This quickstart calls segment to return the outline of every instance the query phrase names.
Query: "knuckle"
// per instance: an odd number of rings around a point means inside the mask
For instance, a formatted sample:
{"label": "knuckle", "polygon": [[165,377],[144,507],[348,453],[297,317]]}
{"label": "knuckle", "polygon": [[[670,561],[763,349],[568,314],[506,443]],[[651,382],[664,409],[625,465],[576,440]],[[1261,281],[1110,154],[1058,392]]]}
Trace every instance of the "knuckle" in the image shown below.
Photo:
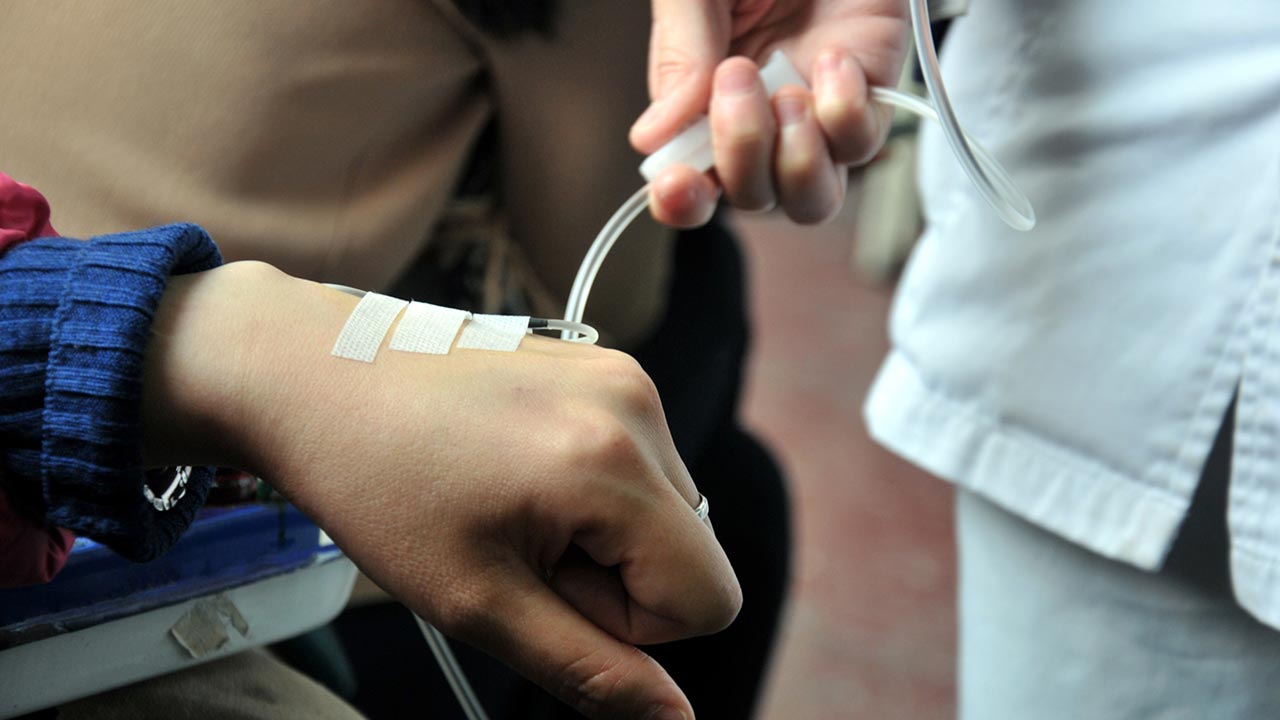
{"label": "knuckle", "polygon": [[624,694],[624,689],[635,672],[639,659],[649,660],[639,649],[630,648],[622,653],[605,650],[594,650],[572,662],[564,669],[560,695],[580,712],[589,716],[597,716],[602,711],[617,703]]}
{"label": "knuckle", "polygon": [[[663,96],[675,88],[689,84],[709,84],[711,75],[710,71],[700,57],[673,43],[661,41],[652,48],[653,58],[651,65],[652,78],[658,95]],[[671,29],[669,19],[655,18],[654,31],[663,36],[669,36]]]}
{"label": "knuckle", "polygon": [[732,582],[726,583],[722,590],[722,601],[720,605],[720,613],[713,624],[717,627],[712,632],[717,632],[726,628],[734,622],[742,609],[743,603],[743,593],[740,585],[735,578]]}
{"label": "knuckle", "polygon": [[792,143],[784,151],[779,153],[776,169],[779,184],[783,186],[805,186],[811,184],[820,169],[820,163],[826,160],[821,154],[817,143],[813,142]]}
{"label": "knuckle", "polygon": [[546,445],[557,474],[583,478],[591,483],[622,472],[633,473],[635,468],[648,465],[648,441],[643,429],[666,424],[656,386],[635,360],[621,352],[611,351],[592,361],[590,391],[584,402],[572,404],[572,412],[558,413]]}
{"label": "knuckle", "polygon": [[721,106],[716,104],[711,115],[713,147],[722,152],[759,154],[772,147],[776,131],[771,115],[757,112],[741,112],[735,113],[717,110]]}
{"label": "knuckle", "polygon": [[596,362],[603,367],[602,372],[606,374],[623,374],[636,371],[643,372],[638,361],[626,353],[619,350],[607,348],[600,348],[597,353]]}
{"label": "knuckle", "polygon": [[623,421],[613,413],[602,409],[581,410],[572,418],[562,422],[557,462],[560,467],[559,475],[570,477],[579,477],[589,482],[597,482],[611,470],[627,464],[634,464],[642,455],[637,439]]}
{"label": "knuckle", "polygon": [[615,468],[627,465],[633,465],[642,454],[636,439],[630,429],[615,417],[609,416],[598,419],[590,430],[590,434],[582,446],[587,457],[586,461],[589,465],[597,467]]}
{"label": "knuckle", "polygon": [[693,632],[698,635],[709,635],[722,631],[731,625],[741,611],[743,600],[741,588],[736,579],[731,574],[728,579],[716,584],[709,602],[702,607],[693,628]]}
{"label": "knuckle", "polygon": [[860,127],[867,122],[869,105],[864,101],[858,101],[840,97],[823,96],[815,99],[815,111],[822,126],[847,131]]}
{"label": "knuckle", "polygon": [[863,164],[873,156],[878,144],[878,128],[877,119],[866,102],[839,102],[834,99],[818,102],[816,110],[817,116],[831,147],[833,160],[843,164]]}
{"label": "knuckle", "polygon": [[639,414],[660,413],[661,407],[656,385],[636,360],[630,356],[623,353],[614,353],[606,359],[607,365],[603,373],[612,396],[623,403],[624,407]]}

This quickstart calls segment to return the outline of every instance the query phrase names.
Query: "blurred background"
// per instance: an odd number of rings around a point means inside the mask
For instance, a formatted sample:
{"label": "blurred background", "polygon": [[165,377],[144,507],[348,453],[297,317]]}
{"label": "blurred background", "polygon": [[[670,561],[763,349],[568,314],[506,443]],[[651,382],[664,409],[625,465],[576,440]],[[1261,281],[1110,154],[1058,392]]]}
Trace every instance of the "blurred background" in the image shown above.
{"label": "blurred background", "polygon": [[[789,479],[795,515],[796,540],[792,589],[761,715],[766,720],[893,717],[954,718],[955,589],[952,488],[889,454],[869,439],[861,415],[862,400],[887,349],[887,318],[895,271],[905,253],[884,217],[857,216],[856,206],[886,208],[854,189],[844,212],[832,223],[816,228],[800,228],[778,215],[736,215],[732,217],[747,255],[754,336],[744,408],[745,420],[777,454]],[[870,239],[857,245],[859,230]]]}

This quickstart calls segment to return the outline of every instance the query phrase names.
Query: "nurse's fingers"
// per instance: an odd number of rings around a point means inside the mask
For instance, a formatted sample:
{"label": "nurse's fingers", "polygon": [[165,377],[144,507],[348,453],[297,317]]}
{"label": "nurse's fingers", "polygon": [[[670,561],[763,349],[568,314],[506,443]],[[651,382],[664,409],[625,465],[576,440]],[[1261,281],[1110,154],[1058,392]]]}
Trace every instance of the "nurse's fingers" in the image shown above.
{"label": "nurse's fingers", "polygon": [[771,169],[777,125],[771,105],[754,63],[747,58],[735,57],[724,61],[716,71],[713,96],[709,114],[716,171],[727,199],[733,206],[747,210],[766,210],[777,204]]}
{"label": "nurse's fingers", "polygon": [[873,158],[887,135],[893,115],[892,108],[872,103],[867,75],[852,55],[838,49],[819,55],[813,66],[813,86],[814,114],[831,150],[832,159],[839,163],[859,165]]}
{"label": "nurse's fingers", "polygon": [[630,139],[635,149],[644,154],[651,154],[673,137],[706,109],[711,90],[712,75],[718,63],[727,56],[732,20],[730,3],[721,1],[653,0],[648,75],[651,104],[631,128]]}
{"label": "nurse's fingers", "polygon": [[891,123],[892,109],[872,102],[865,72],[853,56],[841,50],[826,51],[816,59],[813,69],[813,91],[814,113],[827,141],[831,157],[837,163],[860,165],[870,160],[883,143]]}
{"label": "nurse's fingers", "polygon": [[678,228],[691,228],[706,224],[714,214],[721,189],[709,175],[697,171],[687,165],[677,164],[663,171],[650,185],[650,206],[652,215],[659,223]]}
{"label": "nurse's fingers", "polygon": [[817,224],[830,219],[842,206],[845,188],[845,170],[833,162],[825,137],[814,115],[810,94],[801,88],[790,86],[780,90],[773,99],[774,109],[780,129],[775,154],[775,182],[781,206],[789,218],[801,224]]}

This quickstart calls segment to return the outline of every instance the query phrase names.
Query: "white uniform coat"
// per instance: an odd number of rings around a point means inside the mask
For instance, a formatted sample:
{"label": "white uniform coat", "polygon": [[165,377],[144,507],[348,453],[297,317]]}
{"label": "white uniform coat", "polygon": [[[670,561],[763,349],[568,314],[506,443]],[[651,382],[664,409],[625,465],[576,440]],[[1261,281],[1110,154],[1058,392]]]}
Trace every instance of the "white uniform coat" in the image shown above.
{"label": "white uniform coat", "polygon": [[1026,235],[1007,229],[972,189],[937,131],[926,134],[922,178],[928,228],[908,266],[890,323],[893,344],[865,410],[872,435],[903,456],[1093,551],[1148,569],[1159,567],[1193,496],[1203,462],[1237,387],[1239,398],[1229,509],[1234,588],[1241,605],[1266,623],[1280,628],[1280,157],[1280,5],[1268,0],[976,0],[945,42],[944,73],[961,122],[1001,160],[1035,205],[1041,223]]}

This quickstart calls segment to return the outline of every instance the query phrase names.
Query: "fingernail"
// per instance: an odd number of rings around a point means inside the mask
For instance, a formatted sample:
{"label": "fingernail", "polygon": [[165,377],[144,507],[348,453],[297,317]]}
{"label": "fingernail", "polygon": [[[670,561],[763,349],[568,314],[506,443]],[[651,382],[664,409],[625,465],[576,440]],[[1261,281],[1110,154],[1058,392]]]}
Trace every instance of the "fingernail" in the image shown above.
{"label": "fingernail", "polygon": [[686,208],[698,208],[707,202],[700,187],[695,185],[691,187],[681,188],[680,192],[673,192],[671,187],[667,187],[665,183],[658,186],[658,199],[665,204],[678,196],[681,199],[677,203]]}
{"label": "fingernail", "polygon": [[735,64],[719,72],[716,78],[716,93],[726,95],[738,95],[753,92],[759,87],[758,74],[745,64]]}
{"label": "fingernail", "polygon": [[702,194],[697,186],[680,188],[679,192],[674,191],[670,183],[657,183],[655,186],[655,192],[660,201],[665,203],[680,194],[685,204],[692,206],[699,204],[702,200]]}
{"label": "fingernail", "polygon": [[816,66],[816,73],[820,75],[833,75],[841,71],[847,59],[844,54],[836,51],[828,51],[819,56]]}
{"label": "fingernail", "polygon": [[805,119],[808,111],[807,104],[802,96],[787,94],[775,98],[775,106],[780,124],[787,125],[799,123]]}
{"label": "fingernail", "polygon": [[656,706],[654,710],[648,715],[648,720],[689,720],[689,718],[683,711],[673,707],[667,706]]}
{"label": "fingernail", "polygon": [[837,82],[849,60],[844,54],[836,51],[829,51],[820,55],[815,65],[815,73],[814,84],[816,92],[824,92]]}

